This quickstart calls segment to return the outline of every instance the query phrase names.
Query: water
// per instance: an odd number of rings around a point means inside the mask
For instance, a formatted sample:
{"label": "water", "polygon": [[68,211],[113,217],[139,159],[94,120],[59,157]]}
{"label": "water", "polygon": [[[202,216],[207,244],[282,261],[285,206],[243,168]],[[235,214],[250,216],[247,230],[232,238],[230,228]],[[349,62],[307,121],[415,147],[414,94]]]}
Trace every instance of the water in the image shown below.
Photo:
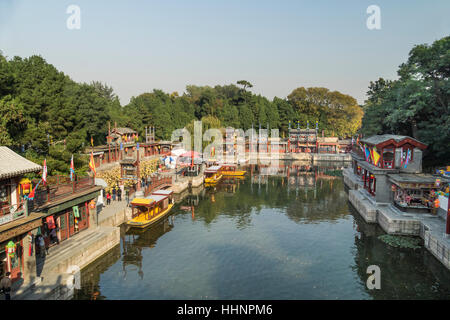
{"label": "water", "polygon": [[[314,167],[292,164],[278,168],[278,176],[263,176],[265,168],[251,167],[245,180],[230,180],[214,189],[195,190],[172,209],[173,213],[168,219],[142,233],[123,230],[121,244],[83,270],[81,275],[82,289],[76,291],[75,299],[326,299],[448,299],[450,291],[450,272],[426,250],[399,249],[390,247],[376,237],[384,233],[375,225],[367,225],[349,204],[342,178],[336,177],[332,167]],[[378,265],[381,270],[381,290],[367,290],[366,283],[368,275],[366,271],[369,265]],[[194,213],[184,210],[190,206],[194,206]]]}

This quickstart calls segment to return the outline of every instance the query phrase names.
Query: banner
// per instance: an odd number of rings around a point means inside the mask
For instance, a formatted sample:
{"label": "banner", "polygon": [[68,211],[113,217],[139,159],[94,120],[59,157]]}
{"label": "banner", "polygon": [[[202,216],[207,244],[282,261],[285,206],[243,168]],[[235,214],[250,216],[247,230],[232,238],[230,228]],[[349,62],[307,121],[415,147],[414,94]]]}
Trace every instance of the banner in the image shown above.
{"label": "banner", "polygon": [[75,173],[74,169],[73,154],[72,154],[70,166],[70,180],[73,181]]}
{"label": "banner", "polygon": [[95,164],[93,154],[91,151],[90,163],[89,161],[89,167],[92,171],[94,174],[95,177],[96,173]]}
{"label": "banner", "polygon": [[380,159],[380,154],[377,153],[375,149],[373,149],[373,158],[375,166],[377,166],[378,163]]}
{"label": "banner", "polygon": [[43,170],[42,176],[42,180],[44,183],[45,186],[47,179],[46,181],[47,177],[47,172],[46,159],[44,159]]}

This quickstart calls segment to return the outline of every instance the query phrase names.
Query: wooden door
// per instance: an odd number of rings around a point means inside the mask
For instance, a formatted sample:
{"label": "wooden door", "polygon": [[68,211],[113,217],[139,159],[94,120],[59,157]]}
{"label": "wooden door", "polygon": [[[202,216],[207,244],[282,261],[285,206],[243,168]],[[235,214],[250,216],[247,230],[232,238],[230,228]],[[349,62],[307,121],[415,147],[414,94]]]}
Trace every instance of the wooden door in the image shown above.
{"label": "wooden door", "polygon": [[84,206],[80,207],[79,208],[80,216],[78,220],[78,227],[79,231],[83,230],[88,228],[88,219],[86,209],[86,207]]}
{"label": "wooden door", "polygon": [[59,240],[61,241],[66,240],[69,236],[68,217],[68,213],[66,212],[58,217],[58,223],[60,231],[59,232]]}
{"label": "wooden door", "polygon": [[75,234],[74,227],[74,217],[73,210],[70,210],[68,213],[69,230],[69,237],[73,236],[74,232]]}

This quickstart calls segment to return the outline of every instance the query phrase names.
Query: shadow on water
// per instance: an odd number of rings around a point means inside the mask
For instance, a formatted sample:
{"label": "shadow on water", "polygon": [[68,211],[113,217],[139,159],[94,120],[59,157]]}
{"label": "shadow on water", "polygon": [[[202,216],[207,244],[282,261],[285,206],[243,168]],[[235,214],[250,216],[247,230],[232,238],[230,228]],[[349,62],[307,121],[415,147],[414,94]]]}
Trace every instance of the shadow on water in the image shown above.
{"label": "shadow on water", "polygon": [[[365,223],[349,203],[342,179],[337,173],[342,165],[323,164],[317,167],[298,162],[287,162],[269,170],[262,166],[248,166],[246,179],[224,179],[217,187],[193,189],[174,207],[171,217],[144,231],[122,229],[121,244],[93,263],[82,271],[82,290],[76,290],[74,299],[449,299],[450,273],[425,249],[416,250],[392,248],[377,238],[384,232],[376,225]],[[366,286],[368,265],[378,265],[381,270],[381,290],[368,290]]]}

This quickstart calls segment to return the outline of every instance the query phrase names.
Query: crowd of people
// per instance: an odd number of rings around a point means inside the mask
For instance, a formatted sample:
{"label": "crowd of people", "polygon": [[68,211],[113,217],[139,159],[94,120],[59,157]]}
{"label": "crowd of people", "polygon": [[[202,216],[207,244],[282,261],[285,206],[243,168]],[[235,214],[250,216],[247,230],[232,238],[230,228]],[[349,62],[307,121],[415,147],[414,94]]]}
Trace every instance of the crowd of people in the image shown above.
{"label": "crowd of people", "polygon": [[104,188],[103,191],[103,197],[106,198],[106,205],[107,205],[111,204],[111,200],[114,201],[122,201],[122,196],[124,192],[125,194],[125,200],[129,199],[128,198],[128,190],[123,190],[123,186],[119,187],[115,187],[107,191]]}

